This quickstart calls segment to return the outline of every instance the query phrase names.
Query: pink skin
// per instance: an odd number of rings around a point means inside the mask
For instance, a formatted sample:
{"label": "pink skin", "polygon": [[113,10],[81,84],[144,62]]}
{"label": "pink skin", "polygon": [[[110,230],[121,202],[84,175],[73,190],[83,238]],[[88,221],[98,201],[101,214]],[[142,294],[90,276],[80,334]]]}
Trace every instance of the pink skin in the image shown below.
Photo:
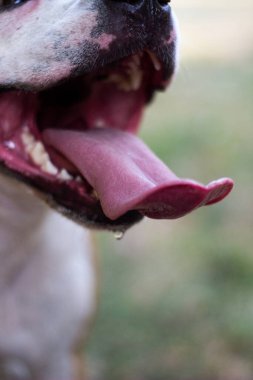
{"label": "pink skin", "polygon": [[19,9],[14,10],[8,14],[8,18],[7,18],[2,15],[0,15],[1,28],[1,37],[5,38],[12,34],[13,32],[13,26],[14,24],[16,30],[20,29],[22,25],[28,18],[28,21],[31,14],[31,13],[35,12],[38,7],[39,7],[41,0],[32,0],[34,1],[29,1],[26,3]]}
{"label": "pink skin", "polygon": [[[36,88],[40,88],[50,86],[65,78],[68,78],[77,67],[81,61],[84,66],[89,64],[85,52],[81,58],[79,49],[88,44],[105,51],[109,49],[111,44],[115,39],[114,35],[103,32],[95,37],[92,36],[92,31],[97,25],[98,12],[85,7],[81,7],[79,2],[68,0],[46,0],[42,1],[34,0],[28,2],[22,6],[17,8],[10,12],[4,12],[0,13],[0,33],[1,37],[0,44],[0,84],[19,83]],[[92,2],[87,5],[91,6]]]}
{"label": "pink skin", "polygon": [[100,35],[99,38],[91,40],[94,42],[99,44],[100,49],[105,50],[109,50],[111,44],[116,38],[117,37],[110,34],[109,34],[104,33]]}
{"label": "pink skin", "polygon": [[166,41],[168,45],[169,45],[175,41],[176,41],[177,37],[177,34],[175,29],[174,29],[170,32],[170,36],[168,40]]}

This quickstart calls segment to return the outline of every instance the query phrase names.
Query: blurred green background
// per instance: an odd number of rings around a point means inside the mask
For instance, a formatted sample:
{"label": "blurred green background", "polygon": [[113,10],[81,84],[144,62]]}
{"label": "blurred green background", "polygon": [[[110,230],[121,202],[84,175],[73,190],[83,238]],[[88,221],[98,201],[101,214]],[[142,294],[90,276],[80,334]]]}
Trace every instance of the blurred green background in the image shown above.
{"label": "blurred green background", "polygon": [[188,216],[175,221],[145,221],[128,232],[122,241],[116,241],[112,234],[97,233],[101,274],[101,285],[100,304],[97,319],[89,342],[88,353],[89,370],[92,380],[253,380],[253,254],[252,250],[253,204],[253,134],[252,130],[253,116],[253,0],[238,1],[174,0],[172,4],[178,17],[181,31],[181,62],[179,74],[168,92],[159,96],[146,115],[141,135],[151,148],[180,176],[193,178],[204,183],[223,176],[231,176],[235,181],[235,190],[223,203],[207,208],[203,208]]}

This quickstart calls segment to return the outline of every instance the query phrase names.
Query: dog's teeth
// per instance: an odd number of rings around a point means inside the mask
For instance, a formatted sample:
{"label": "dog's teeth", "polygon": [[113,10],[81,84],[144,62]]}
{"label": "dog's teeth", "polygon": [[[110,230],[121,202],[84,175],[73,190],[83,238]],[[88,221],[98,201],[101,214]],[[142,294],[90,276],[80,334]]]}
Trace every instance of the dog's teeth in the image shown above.
{"label": "dog's teeth", "polygon": [[140,88],[142,81],[143,77],[143,73],[141,69],[140,68],[141,60],[141,56],[140,55],[136,55],[134,56],[133,56],[131,61],[128,62],[128,67],[127,72],[129,77],[128,78],[128,79],[130,90],[135,91],[136,91]]}
{"label": "dog's teeth", "polygon": [[58,170],[52,163],[48,154],[45,149],[44,145],[40,142],[35,142],[34,146],[29,153],[34,162],[35,163],[45,172],[49,174],[56,175],[57,175],[58,171]]}
{"label": "dog's teeth", "polygon": [[114,83],[120,90],[127,92],[131,91],[131,87],[129,82],[127,81],[125,77],[119,74],[111,74],[107,81],[110,83]]}
{"label": "dog's teeth", "polygon": [[131,77],[132,90],[137,91],[140,87],[142,82],[143,74],[141,70],[137,70],[132,72]]}
{"label": "dog's teeth", "polygon": [[50,162],[52,161],[48,161],[44,163],[41,167],[41,169],[45,172],[49,174],[56,175],[58,174],[58,169]]}
{"label": "dog's teeth", "polygon": [[34,162],[40,166],[44,165],[49,159],[49,157],[42,143],[40,142],[35,141],[34,145],[30,147],[29,148],[29,152]]}
{"label": "dog's teeth", "polygon": [[[50,157],[45,148],[45,147],[41,141],[36,140],[34,136],[32,135],[26,126],[23,130],[21,137],[26,152],[30,157],[33,162],[44,172],[56,176],[59,180],[68,181],[75,179],[65,168],[60,170],[51,162]],[[76,181],[82,182],[81,177],[76,177]]]}
{"label": "dog's teeth", "polygon": [[99,200],[99,198],[98,194],[95,189],[92,189],[91,195],[94,199]]}
{"label": "dog's teeth", "polygon": [[128,76],[125,80],[124,85],[125,83],[125,89],[126,87],[128,91],[135,91],[139,89],[141,85],[142,81],[143,75],[142,71],[138,68],[135,67],[134,69],[129,69],[128,72]]}
{"label": "dog's teeth", "polygon": [[160,71],[162,68],[162,66],[160,62],[155,54],[149,50],[147,50],[147,52],[151,60],[156,71]]}
{"label": "dog's teeth", "polygon": [[56,175],[58,174],[58,170],[53,164],[50,160],[50,158],[42,142],[36,140],[34,136],[32,135],[28,129],[29,128],[24,128],[23,132],[21,136],[23,144],[24,144],[25,150],[29,155],[33,162],[40,167],[41,170],[49,174]]}
{"label": "dog's teeth", "polygon": [[25,127],[23,131],[21,136],[22,140],[23,143],[27,152],[28,154],[29,152],[29,151],[33,146],[35,142],[35,138],[34,137],[29,131],[27,127]]}
{"label": "dog's teeth", "polygon": [[62,169],[58,175],[58,178],[62,180],[67,181],[73,180],[73,177],[68,173],[66,169]]}
{"label": "dog's teeth", "polygon": [[137,91],[140,87],[142,82],[143,74],[139,67],[132,61],[130,61],[128,66],[125,75],[115,74],[111,74],[109,78],[108,77],[108,82],[114,83],[120,90],[127,92],[133,91]]}

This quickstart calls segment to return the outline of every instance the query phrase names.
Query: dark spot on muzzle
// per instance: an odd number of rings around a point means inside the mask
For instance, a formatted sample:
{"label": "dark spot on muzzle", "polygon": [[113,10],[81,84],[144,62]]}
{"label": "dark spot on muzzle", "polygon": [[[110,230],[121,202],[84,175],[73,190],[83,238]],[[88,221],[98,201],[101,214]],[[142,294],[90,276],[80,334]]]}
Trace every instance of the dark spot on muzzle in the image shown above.
{"label": "dark spot on muzzle", "polygon": [[164,0],[98,0],[96,3],[96,9],[99,9],[99,14],[97,27],[93,31],[94,36],[99,36],[102,32],[115,35],[118,41],[123,40],[127,43],[134,40],[142,41],[145,46],[154,40],[157,45],[161,45],[161,40],[167,40],[173,27],[173,19],[170,4]]}

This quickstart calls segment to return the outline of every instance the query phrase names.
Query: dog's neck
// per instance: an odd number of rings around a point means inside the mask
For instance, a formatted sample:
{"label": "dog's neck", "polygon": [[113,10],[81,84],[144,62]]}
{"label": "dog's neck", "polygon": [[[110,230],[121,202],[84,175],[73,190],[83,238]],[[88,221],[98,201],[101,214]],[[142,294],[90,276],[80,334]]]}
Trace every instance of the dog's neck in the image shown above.
{"label": "dog's neck", "polygon": [[28,193],[26,187],[11,179],[0,176],[0,255],[0,288],[17,269],[32,252],[31,247],[46,214],[46,208],[43,203],[38,201],[33,195]]}

